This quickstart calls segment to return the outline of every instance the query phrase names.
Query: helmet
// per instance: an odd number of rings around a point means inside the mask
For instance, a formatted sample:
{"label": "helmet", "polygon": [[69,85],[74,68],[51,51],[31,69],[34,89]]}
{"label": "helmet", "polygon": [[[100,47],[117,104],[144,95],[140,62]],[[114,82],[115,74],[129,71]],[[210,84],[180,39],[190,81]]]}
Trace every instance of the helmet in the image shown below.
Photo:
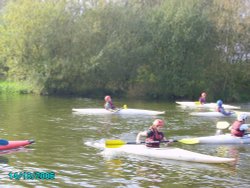
{"label": "helmet", "polygon": [[158,127],[163,127],[164,125],[164,121],[160,119],[156,119],[153,123],[153,126]]}
{"label": "helmet", "polygon": [[223,102],[222,100],[218,100],[217,103],[218,106],[222,106]]}
{"label": "helmet", "polygon": [[111,98],[108,94],[107,97],[106,95],[104,99],[106,102],[111,100]]}
{"label": "helmet", "polygon": [[242,121],[247,119],[247,115],[243,113],[241,114],[239,114],[237,118],[238,121]]}

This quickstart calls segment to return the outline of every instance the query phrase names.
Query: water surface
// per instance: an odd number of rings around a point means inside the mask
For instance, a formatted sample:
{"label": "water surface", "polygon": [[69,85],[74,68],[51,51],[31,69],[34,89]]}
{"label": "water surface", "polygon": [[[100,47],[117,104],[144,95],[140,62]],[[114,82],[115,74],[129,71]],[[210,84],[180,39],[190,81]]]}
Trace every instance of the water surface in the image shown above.
{"label": "water surface", "polygon": [[[122,139],[126,141],[134,141],[138,131],[146,130],[155,118],[161,117],[167,122],[163,131],[168,138],[178,139],[188,137],[211,135],[215,134],[215,126],[217,121],[227,121],[231,123],[234,119],[192,117],[188,113],[194,110],[181,108],[174,103],[120,100],[113,100],[117,106],[122,106],[126,103],[129,108],[133,108],[166,111],[166,115],[156,116],[127,116],[113,115],[99,116],[73,114],[71,108],[95,108],[104,106],[102,100],[78,98],[66,98],[44,97],[29,95],[25,96],[0,96],[1,138],[11,140],[33,139],[37,142],[28,148],[10,153],[1,153],[0,158],[1,171],[0,180],[0,185],[5,188],[7,184],[11,187],[108,187],[127,187],[131,188],[144,187],[182,188],[187,187],[221,188],[240,187],[249,187],[250,145],[187,145],[175,142],[173,146],[201,153],[225,157],[237,157],[237,164],[204,164],[147,158],[148,157],[123,156],[108,158],[102,155],[101,150],[83,144],[88,141],[100,142],[106,139]],[[8,175],[11,172],[55,172],[55,180],[21,180],[10,179]],[[250,111],[250,104],[236,104],[242,106],[244,111]]]}

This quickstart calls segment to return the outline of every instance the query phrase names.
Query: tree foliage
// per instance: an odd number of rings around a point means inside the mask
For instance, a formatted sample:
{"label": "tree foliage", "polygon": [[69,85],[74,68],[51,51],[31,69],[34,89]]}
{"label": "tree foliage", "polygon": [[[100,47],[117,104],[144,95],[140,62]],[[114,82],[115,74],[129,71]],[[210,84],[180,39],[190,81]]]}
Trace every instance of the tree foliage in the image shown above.
{"label": "tree foliage", "polygon": [[61,0],[9,0],[1,10],[0,25],[0,69],[5,78],[18,81],[23,80],[30,82],[38,92],[58,95],[67,94],[90,96],[104,95],[106,93],[138,97],[161,98],[171,99],[184,98],[195,99],[201,91],[207,91],[211,100],[222,98],[229,101],[236,100],[249,100],[249,54],[250,50],[249,41],[250,18],[248,1],[242,0],[238,1],[226,0],[151,0],[143,1],[139,0],[121,1],[114,3],[101,0],[91,1]]}

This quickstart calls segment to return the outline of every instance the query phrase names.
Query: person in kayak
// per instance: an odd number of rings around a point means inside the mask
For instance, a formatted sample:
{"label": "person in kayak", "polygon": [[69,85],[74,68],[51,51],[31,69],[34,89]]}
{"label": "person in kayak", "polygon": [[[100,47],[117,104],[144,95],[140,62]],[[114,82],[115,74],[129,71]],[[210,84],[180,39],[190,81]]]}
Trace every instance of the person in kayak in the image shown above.
{"label": "person in kayak", "polygon": [[231,135],[238,137],[243,137],[246,133],[250,131],[250,129],[247,123],[246,125],[245,123],[247,119],[247,115],[243,113],[244,114],[239,114],[236,121],[235,121],[229,129],[231,130]]}
{"label": "person in kayak", "polygon": [[205,104],[206,102],[206,93],[204,92],[202,92],[200,97],[199,100],[200,104]]}
{"label": "person in kayak", "polygon": [[[142,137],[140,136],[145,136],[146,138],[145,142],[147,147],[156,147],[156,148],[160,147],[160,141],[162,141],[166,140],[165,136],[164,136],[163,132],[160,131],[161,127],[162,129],[164,125],[164,121],[160,119],[156,119],[153,123],[152,127],[151,125],[148,131],[144,131],[139,133],[138,134],[136,138],[136,143],[141,143],[140,138]],[[155,141],[158,141],[154,143],[151,143]]]}
{"label": "person in kayak", "polygon": [[226,116],[229,116],[235,112],[227,111],[226,111],[222,105],[223,105],[223,101],[222,100],[218,100],[217,103],[217,107],[216,111],[221,113]]}
{"label": "person in kayak", "polygon": [[111,112],[117,111],[116,107],[114,105],[110,96],[108,94],[107,97],[106,95],[104,99],[105,101],[104,107],[106,110],[113,111]]}

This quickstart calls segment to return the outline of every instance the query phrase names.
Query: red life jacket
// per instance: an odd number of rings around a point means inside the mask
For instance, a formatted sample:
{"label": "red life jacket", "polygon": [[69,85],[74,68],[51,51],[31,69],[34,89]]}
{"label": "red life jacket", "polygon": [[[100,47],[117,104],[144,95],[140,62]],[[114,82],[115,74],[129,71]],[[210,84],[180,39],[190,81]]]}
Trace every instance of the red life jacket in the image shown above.
{"label": "red life jacket", "polygon": [[[146,139],[146,142],[158,141],[162,141],[164,137],[164,134],[162,132],[158,132],[156,129],[152,128],[150,128],[149,131],[149,133]],[[146,143],[146,146],[149,147],[160,147],[160,142],[156,143]]]}
{"label": "red life jacket", "polygon": [[242,131],[241,132],[240,127],[243,123],[239,121],[235,121],[232,126],[231,131],[231,135],[239,137],[242,137],[244,135],[244,131]]}

